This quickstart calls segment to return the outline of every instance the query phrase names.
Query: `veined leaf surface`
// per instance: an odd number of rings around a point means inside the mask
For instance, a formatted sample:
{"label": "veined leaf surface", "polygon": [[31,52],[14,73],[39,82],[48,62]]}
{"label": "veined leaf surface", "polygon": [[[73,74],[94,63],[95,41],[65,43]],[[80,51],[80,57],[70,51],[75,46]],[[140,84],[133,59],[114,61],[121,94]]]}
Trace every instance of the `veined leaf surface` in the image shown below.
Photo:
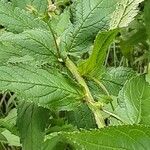
{"label": "veined leaf surface", "polygon": [[[27,30],[22,33],[18,34],[8,33],[3,33],[0,37],[0,41],[5,44],[5,43],[12,44],[14,48],[19,49],[19,51],[18,55],[22,53],[27,55],[27,54],[32,56],[33,58],[38,59],[44,60],[48,61],[49,60],[57,61],[57,56],[56,51],[57,53],[55,42],[52,33],[49,31],[47,31],[39,29],[30,29],[32,30]],[[5,51],[5,49],[1,51]],[[13,55],[16,56],[16,54]]]}
{"label": "veined leaf surface", "polygon": [[127,27],[130,22],[134,20],[134,18],[138,13],[139,10],[138,9],[139,4],[143,1],[145,0],[119,0],[117,4],[116,10],[114,12],[112,16],[112,18],[110,22],[110,29],[114,29],[118,27]]}
{"label": "veined leaf surface", "polygon": [[150,86],[145,80],[143,76],[138,76],[136,77],[135,77],[126,82],[126,83],[122,89],[119,94],[119,106],[121,106],[116,109],[117,114],[122,118],[128,123],[132,124],[136,124],[140,123],[145,124],[150,124],[150,113],[149,109],[150,101]]}
{"label": "veined leaf surface", "polygon": [[81,88],[75,83],[70,79],[68,79],[59,73],[54,69],[51,70],[51,72],[46,71],[46,70],[35,68],[28,66],[1,66],[0,69],[0,90],[10,90],[17,93],[21,100],[33,101],[33,102],[42,106],[45,107],[52,109],[64,110],[68,110],[72,109],[79,104],[81,99],[83,97]]}
{"label": "veined leaf surface", "polygon": [[150,127],[142,126],[119,126],[117,127],[113,126],[115,127],[110,127],[98,130],[85,131],[68,133],[63,134],[64,139],[68,139],[69,143],[72,143],[77,150],[81,149],[86,150],[148,150],[150,146]]}
{"label": "veined leaf surface", "polygon": [[88,45],[92,43],[90,42],[95,38],[96,34],[100,31],[107,30],[109,27],[109,22],[111,15],[114,11],[116,6],[116,0],[95,0],[91,1],[83,0],[79,0],[75,2],[74,1],[72,12],[73,17],[72,21],[73,23],[68,30],[65,31],[62,40],[63,38],[63,45],[65,50],[69,52],[76,52],[80,50],[85,50]]}
{"label": "veined leaf surface", "polygon": [[48,9],[48,0],[22,0],[24,1],[20,0],[22,1],[18,0],[12,0],[12,3],[14,7],[17,7],[27,10],[30,8],[32,8],[35,13],[38,13],[44,15],[44,14]]}
{"label": "veined leaf surface", "polygon": [[37,18],[35,18],[30,14],[24,10],[21,9],[17,7],[15,8],[12,7],[11,4],[2,2],[1,0],[0,2],[0,24],[7,28],[7,30],[11,31],[12,32],[16,32],[18,33],[23,31],[27,29],[39,28],[44,29],[48,29],[47,25],[41,20]]}

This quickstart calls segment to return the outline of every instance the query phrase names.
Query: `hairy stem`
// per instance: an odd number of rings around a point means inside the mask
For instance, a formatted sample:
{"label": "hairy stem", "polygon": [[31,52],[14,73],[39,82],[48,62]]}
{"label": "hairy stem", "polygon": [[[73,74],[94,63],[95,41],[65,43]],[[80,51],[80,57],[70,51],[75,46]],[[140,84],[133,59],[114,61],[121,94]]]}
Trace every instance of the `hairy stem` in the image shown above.
{"label": "hairy stem", "polygon": [[99,107],[97,105],[93,98],[93,96],[92,96],[90,91],[85,81],[82,77],[78,71],[78,70],[75,64],[67,57],[66,62],[65,61],[66,66],[74,76],[79,84],[84,88],[85,94],[85,99],[88,106],[91,110],[93,113],[95,117],[96,122],[98,126],[98,128],[102,128],[105,127],[105,123]]}

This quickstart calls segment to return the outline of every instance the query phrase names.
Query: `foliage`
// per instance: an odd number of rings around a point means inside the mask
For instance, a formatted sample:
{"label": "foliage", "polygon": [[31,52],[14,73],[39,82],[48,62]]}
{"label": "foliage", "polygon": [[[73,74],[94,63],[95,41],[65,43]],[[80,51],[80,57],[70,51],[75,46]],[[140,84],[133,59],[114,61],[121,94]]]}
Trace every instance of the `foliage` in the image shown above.
{"label": "foliage", "polygon": [[150,10],[150,0],[88,0],[26,0],[22,1],[18,0],[0,0],[0,100],[0,149],[23,150],[74,150],[78,149],[93,150],[111,150],[115,149],[134,150],[148,150],[150,146],[150,113],[149,109],[150,101],[150,52],[149,48],[150,44]]}

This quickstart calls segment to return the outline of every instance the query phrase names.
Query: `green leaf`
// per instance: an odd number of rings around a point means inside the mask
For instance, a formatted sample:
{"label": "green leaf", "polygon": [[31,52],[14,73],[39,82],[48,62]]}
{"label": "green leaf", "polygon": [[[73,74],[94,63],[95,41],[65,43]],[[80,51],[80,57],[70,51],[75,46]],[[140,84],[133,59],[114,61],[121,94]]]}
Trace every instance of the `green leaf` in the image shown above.
{"label": "green leaf", "polygon": [[16,129],[15,127],[16,125],[17,114],[17,110],[15,107],[14,110],[13,108],[5,118],[1,118],[0,121],[0,127],[2,127],[12,132],[13,133],[15,133]]}
{"label": "green leaf", "polygon": [[148,150],[150,146],[150,127],[148,126],[119,126],[117,127],[113,126],[115,127],[110,127],[98,130],[85,131],[68,133],[64,133],[63,135],[64,139],[67,139],[69,144],[70,142],[76,149],[91,150],[134,150]]}
{"label": "green leaf", "polygon": [[69,26],[70,24],[71,26],[70,17],[70,12],[66,10],[62,13],[62,14],[54,16],[54,17],[49,23],[51,26],[53,30],[57,35],[58,36],[62,35],[62,34]]}
{"label": "green leaf", "polygon": [[108,92],[112,95],[118,96],[118,94],[121,89],[126,81],[135,76],[136,74],[131,68],[121,67],[114,68],[112,67],[113,68],[108,68],[108,69],[102,76],[99,80],[103,83],[101,84],[104,84],[105,87],[107,87]]}
{"label": "green leaf", "polygon": [[150,124],[150,113],[149,109],[150,101],[150,86],[145,80],[143,76],[138,76],[136,77],[135,77],[126,82],[126,83],[122,89],[119,94],[119,98],[118,103],[119,101],[119,106],[116,110],[116,113],[124,120],[128,123],[131,124],[136,124],[140,123],[145,124]]}
{"label": "green leaf", "polygon": [[6,138],[7,142],[5,140],[4,143],[8,143],[8,145],[13,146],[21,146],[20,142],[20,138],[17,136],[13,134],[8,130],[4,130],[4,131],[0,133]]}
{"label": "green leaf", "polygon": [[57,110],[68,110],[72,109],[77,106],[82,98],[83,97],[81,88],[69,78],[64,76],[56,71],[56,69],[51,69],[51,71],[47,71],[42,69],[38,69],[37,67],[28,66],[24,65],[25,66],[1,66],[0,69],[0,90],[10,90],[17,93],[18,96],[20,100],[23,100],[32,101],[44,107]]}
{"label": "green leaf", "polygon": [[[7,44],[12,44],[15,49],[18,53],[18,54],[23,53],[24,55],[28,55],[27,54],[33,57],[38,60],[51,61],[51,63],[57,61],[56,52],[57,52],[55,42],[52,34],[50,31],[46,31],[39,29],[30,29],[32,30],[27,30],[22,33],[18,34],[8,33],[10,32],[3,33],[0,37],[0,41]],[[8,51],[5,47],[3,51],[2,49],[2,55],[4,50],[4,52]],[[10,53],[7,57],[11,54],[12,54],[10,51]],[[14,56],[16,56],[16,53],[14,53]],[[19,49],[19,52],[16,50]]]}
{"label": "green leaf", "polygon": [[[136,73],[131,68],[121,67],[113,68],[115,67],[110,67],[99,77],[101,78],[93,78],[93,80],[89,80],[88,83],[88,85],[93,96],[95,100],[99,101],[104,104],[104,109],[110,112],[112,112],[116,107],[117,109],[118,105],[117,97],[119,93],[119,92],[122,88],[126,81],[136,76]],[[104,117],[108,117],[110,116],[105,113],[103,115]],[[112,117],[111,119],[109,118],[111,121],[110,123],[112,124]],[[117,114],[118,116],[120,115],[118,114]],[[113,113],[115,114],[114,111]]]}
{"label": "green leaf", "polygon": [[134,20],[134,18],[138,13],[139,9],[138,11],[139,2],[140,3],[145,0],[119,0],[117,4],[117,5],[116,9],[112,15],[112,18],[110,22],[110,29],[116,29],[118,27],[127,27],[130,22]]}
{"label": "green leaf", "polygon": [[150,41],[150,27],[149,29],[150,25],[150,16],[149,18],[150,14],[150,10],[149,12],[150,8],[150,0],[146,0],[145,2],[144,13],[144,17],[146,26],[147,34],[149,38]]}
{"label": "green leaf", "polygon": [[19,57],[23,54],[21,53],[19,48],[15,47],[12,45],[8,43],[4,43],[6,44],[0,42],[0,64],[3,64],[7,62],[9,58],[11,58],[13,56]]}
{"label": "green leaf", "polygon": [[22,57],[18,57],[12,56],[8,61],[8,63],[14,63],[12,64],[19,63],[32,63],[34,61],[33,57],[29,56],[30,55],[26,55]]}
{"label": "green leaf", "polygon": [[[42,150],[58,150],[61,148],[59,146],[59,149],[57,149],[57,146],[60,140],[60,137],[58,136],[54,137],[56,136],[52,137],[44,142]],[[64,147],[63,146],[63,148],[64,148]]]}
{"label": "green leaf", "polygon": [[[64,119],[60,118],[58,119],[52,119],[51,122],[51,127],[47,129],[46,133],[48,134],[53,133],[55,134],[56,132],[67,131],[67,132],[70,131],[75,131],[77,128],[71,124],[66,124],[66,120],[63,118]],[[60,113],[61,115],[61,112]]]}
{"label": "green leaf", "polygon": [[67,113],[67,122],[73,124],[73,125],[78,127],[79,128],[86,128],[84,129],[96,128],[96,123],[94,117],[94,116],[91,111],[88,107],[87,105],[83,104],[81,104],[81,105],[72,111]]}
{"label": "green leaf", "polygon": [[14,8],[8,3],[3,3],[5,2],[0,1],[0,25],[2,25],[8,29],[9,31],[16,32],[18,33],[23,31],[27,29],[39,28],[44,29],[48,29],[47,25],[41,20],[37,18],[35,18],[30,14],[24,10],[23,10],[19,8],[18,7]]}
{"label": "green leaf", "polygon": [[[4,128],[0,128],[0,143],[7,143],[8,142],[4,135],[2,133],[5,129]],[[0,147],[1,149],[1,144]]]}
{"label": "green leaf", "polygon": [[81,74],[81,75],[94,76],[100,73],[97,72],[101,71],[104,63],[108,48],[115,38],[118,32],[118,30],[111,30],[113,31],[105,32],[100,32],[97,36],[94,43],[94,47],[91,55],[87,60],[80,65],[79,66],[79,70]]}
{"label": "green leaf", "polygon": [[146,76],[146,80],[150,85],[150,64],[149,62],[148,74]]}
{"label": "green leaf", "polygon": [[73,17],[72,20],[73,23],[71,27],[71,24],[69,29],[64,32],[62,39],[63,43],[62,41],[63,48],[64,50],[69,52],[70,53],[80,52],[80,50],[85,51],[88,45],[92,44],[92,41],[95,37],[99,31],[101,31],[109,29],[109,24],[111,16],[111,13],[114,12],[116,5],[116,0],[106,0],[94,0],[90,1],[84,0],[78,0],[73,3],[72,14]]}
{"label": "green leaf", "polygon": [[44,142],[44,132],[46,125],[47,122],[49,118],[49,112],[48,110],[38,106],[32,103],[28,103],[24,101],[25,102],[20,103],[20,104],[18,107],[18,112],[17,125],[20,133],[21,141],[23,148],[23,150],[41,150],[42,145]]}
{"label": "green leaf", "polygon": [[18,8],[29,10],[27,9],[32,8],[35,13],[42,14],[43,14],[47,11],[48,7],[48,0],[22,0],[24,1],[16,0],[12,0],[12,5],[15,7],[20,7]]}
{"label": "green leaf", "polygon": [[52,134],[46,138],[46,140],[43,145],[43,149],[41,150],[62,150],[69,149],[70,150],[70,146],[69,148],[68,145],[65,141],[62,141],[62,139],[59,135],[58,137],[56,132],[56,135],[55,132],[53,136]]}
{"label": "green leaf", "polygon": [[99,100],[101,96],[102,95],[106,94],[104,90],[103,92],[103,90],[100,86],[100,85],[96,83],[96,82],[92,80],[88,80],[87,83],[90,90],[95,100]]}

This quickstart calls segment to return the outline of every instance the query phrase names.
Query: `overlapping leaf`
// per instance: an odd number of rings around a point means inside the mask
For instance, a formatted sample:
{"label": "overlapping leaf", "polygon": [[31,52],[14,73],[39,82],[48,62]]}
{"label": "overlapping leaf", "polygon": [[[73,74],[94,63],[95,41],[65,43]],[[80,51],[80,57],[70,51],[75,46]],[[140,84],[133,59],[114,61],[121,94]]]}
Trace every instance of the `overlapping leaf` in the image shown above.
{"label": "overlapping leaf", "polygon": [[101,80],[101,81],[105,86],[111,95],[113,95],[117,96],[122,87],[126,81],[135,76],[137,74],[130,68],[123,67],[119,67],[117,68],[108,68],[107,72],[103,74],[100,80]]}
{"label": "overlapping leaf", "polygon": [[115,37],[118,32],[118,30],[111,30],[113,31],[105,32],[100,32],[97,36],[94,43],[94,47],[92,53],[89,58],[90,59],[88,59],[79,66],[79,70],[81,74],[81,75],[96,76],[96,75],[98,76],[100,70],[101,72],[104,62],[107,52],[108,49],[110,45],[115,38]]}
{"label": "overlapping leaf", "polygon": [[63,32],[68,28],[69,28],[70,24],[71,26],[70,17],[70,12],[67,10],[66,10],[61,14],[56,16],[48,23],[52,26],[51,27],[53,30],[57,35],[58,36],[62,35]]}
{"label": "overlapping leaf", "polygon": [[18,33],[23,31],[27,29],[39,28],[44,29],[48,29],[47,25],[44,22],[37,18],[35,18],[30,14],[26,12],[26,11],[19,8],[18,7],[14,8],[10,5],[12,4],[2,2],[1,0],[0,3],[0,25],[2,25],[7,28],[7,30],[14,32],[16,32]]}
{"label": "overlapping leaf", "polygon": [[83,104],[80,105],[80,106],[72,111],[67,113],[67,119],[68,123],[70,123],[79,128],[86,128],[84,129],[96,128],[96,123],[93,115],[91,111],[88,107],[87,105]]}
{"label": "overlapping leaf", "polygon": [[68,144],[62,141],[61,143],[61,139],[62,140],[59,136],[52,135],[51,138],[49,137],[51,139],[49,139],[44,142],[42,150],[63,150],[67,148],[69,148]]}
{"label": "overlapping leaf", "polygon": [[16,127],[15,129],[16,124],[17,114],[17,109],[15,108],[11,110],[8,115],[4,118],[0,119],[0,127],[2,127],[10,131],[15,134],[16,132]]}
{"label": "overlapping leaf", "polygon": [[72,109],[80,103],[80,99],[82,98],[82,92],[81,88],[74,83],[71,79],[68,79],[59,73],[54,69],[53,69],[49,72],[45,70],[36,68],[37,67],[23,66],[1,66],[0,69],[0,90],[10,90],[17,93],[21,100],[33,101],[33,102],[45,107],[52,109],[63,110],[68,110]]}
{"label": "overlapping leaf", "polygon": [[49,112],[48,110],[38,106],[32,103],[22,102],[18,107],[18,113],[17,124],[20,134],[22,145],[23,150],[41,150],[42,145],[44,141],[44,137],[45,133],[44,133],[47,121],[48,121],[49,117]]}
{"label": "overlapping leaf", "polygon": [[[22,33],[18,34],[9,33],[7,32],[5,33],[0,36],[0,41],[7,45],[7,42],[10,46],[10,48],[13,47],[11,52],[10,52],[8,56],[7,54],[9,50],[6,48],[1,47],[2,51],[0,53],[4,53],[4,57],[3,60],[5,57],[8,58],[10,54],[12,57],[14,53],[14,57],[15,56],[21,55],[31,55],[33,58],[42,60],[46,60],[46,61],[50,60],[51,62],[56,61],[57,61],[56,47],[54,39],[52,33],[49,31],[47,31],[39,29],[30,29],[32,30],[27,30]],[[12,46],[10,45],[11,43],[12,45]],[[14,52],[13,51],[14,49]],[[19,54],[16,54],[17,53]]]}
{"label": "overlapping leaf", "polygon": [[95,37],[98,32],[103,30],[107,30],[109,27],[109,22],[111,15],[111,14],[115,9],[116,4],[116,0],[98,0],[90,1],[84,0],[80,0],[75,2],[74,1],[72,14],[73,16],[72,20],[73,22],[72,26],[67,30],[66,31],[63,36],[63,43],[64,49],[70,52],[76,52],[80,50],[85,50],[86,48],[92,41]]}
{"label": "overlapping leaf", "polygon": [[127,82],[122,89],[119,94],[119,106],[116,110],[116,113],[126,122],[132,124],[136,124],[140,123],[145,124],[150,124],[150,113],[149,109],[150,101],[150,88],[149,84],[145,81],[144,77],[143,77],[137,76],[139,77],[135,77]]}

